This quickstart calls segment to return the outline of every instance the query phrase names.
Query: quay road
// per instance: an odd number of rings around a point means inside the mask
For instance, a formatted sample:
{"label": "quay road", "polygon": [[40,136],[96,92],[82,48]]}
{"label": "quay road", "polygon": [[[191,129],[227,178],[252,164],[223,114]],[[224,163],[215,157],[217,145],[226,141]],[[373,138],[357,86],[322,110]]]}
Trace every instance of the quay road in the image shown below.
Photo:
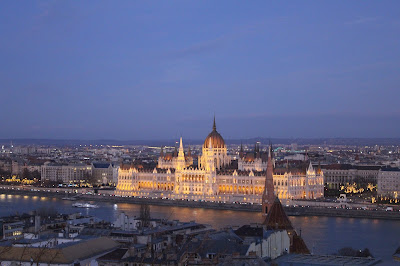
{"label": "quay road", "polygon": [[[184,207],[240,211],[261,212],[261,204],[240,204],[216,202],[193,201],[151,198],[113,196],[113,190],[98,190],[99,194],[93,194],[91,189],[84,189],[48,188],[38,187],[16,186],[0,185],[0,194],[26,195],[31,196],[42,196],[58,198],[72,198],[87,201],[100,201],[118,203],[145,204],[163,206],[167,206]],[[391,220],[400,220],[400,211],[396,208],[392,211],[385,211],[384,208],[377,205],[369,205],[368,209],[356,208],[340,208],[329,206],[317,206],[315,201],[298,201],[296,205],[283,205],[286,212],[289,216],[322,216],[333,217],[356,218],[382,219]]]}

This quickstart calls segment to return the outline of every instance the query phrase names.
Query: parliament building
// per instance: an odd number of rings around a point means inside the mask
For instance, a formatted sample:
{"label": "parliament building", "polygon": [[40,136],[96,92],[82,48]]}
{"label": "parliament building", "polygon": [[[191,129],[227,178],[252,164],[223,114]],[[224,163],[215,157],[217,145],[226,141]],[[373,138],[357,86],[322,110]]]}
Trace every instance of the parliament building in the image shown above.
{"label": "parliament building", "polygon": [[271,145],[267,152],[262,152],[257,144],[253,152],[244,153],[242,146],[237,161],[234,165],[233,160],[227,153],[227,148],[224,140],[217,130],[214,117],[213,129],[206,138],[202,146],[202,153],[198,158],[198,166],[194,167],[190,147],[185,154],[181,137],[179,149],[171,153],[164,153],[162,148],[157,167],[153,169],[147,169],[130,164],[121,164],[118,174],[118,182],[116,194],[122,196],[139,196],[195,200],[231,202],[261,203],[265,185],[265,179],[267,167],[268,157],[272,158],[273,166],[273,182],[275,194],[282,200],[301,199],[314,199],[323,197],[324,182],[323,173],[319,168],[315,170],[310,162],[303,162],[292,165],[288,162],[274,162]]}

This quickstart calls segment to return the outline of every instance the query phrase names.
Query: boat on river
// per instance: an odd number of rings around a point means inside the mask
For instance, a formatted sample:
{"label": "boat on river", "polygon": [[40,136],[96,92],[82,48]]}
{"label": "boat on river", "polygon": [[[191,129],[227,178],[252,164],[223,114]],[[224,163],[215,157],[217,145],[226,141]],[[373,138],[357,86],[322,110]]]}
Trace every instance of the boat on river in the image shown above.
{"label": "boat on river", "polygon": [[61,199],[63,200],[76,201],[77,199],[78,198],[70,197],[65,197]]}
{"label": "boat on river", "polygon": [[98,208],[99,206],[94,204],[86,203],[76,203],[72,204],[73,207],[80,208]]}

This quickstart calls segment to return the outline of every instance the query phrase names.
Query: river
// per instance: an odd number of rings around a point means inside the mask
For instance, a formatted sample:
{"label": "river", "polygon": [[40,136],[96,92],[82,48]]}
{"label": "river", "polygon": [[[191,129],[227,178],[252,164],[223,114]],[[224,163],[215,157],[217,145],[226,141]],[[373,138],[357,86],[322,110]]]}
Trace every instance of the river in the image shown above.
{"label": "river", "polygon": [[[289,217],[297,231],[301,230],[301,233],[306,243],[311,251],[316,254],[332,254],[342,247],[351,247],[357,249],[361,249],[368,248],[374,256],[382,259],[385,265],[395,265],[392,259],[392,255],[400,244],[400,221],[369,219],[322,217]],[[5,216],[17,213],[28,213],[33,210],[38,209],[43,207],[56,209],[60,213],[71,213],[79,211],[87,215],[92,215],[108,221],[113,221],[122,210],[129,215],[138,215],[140,206],[126,203],[120,203],[116,204],[104,202],[97,202],[100,208],[92,209],[78,209],[71,206],[73,202],[48,197],[13,195],[0,194],[0,216]],[[151,217],[156,218],[177,219],[181,221],[190,221],[194,220],[199,223],[209,224],[218,229],[230,226],[238,226],[251,223],[261,222],[261,217],[260,213],[250,212],[235,211],[180,207],[162,206],[151,206]]]}

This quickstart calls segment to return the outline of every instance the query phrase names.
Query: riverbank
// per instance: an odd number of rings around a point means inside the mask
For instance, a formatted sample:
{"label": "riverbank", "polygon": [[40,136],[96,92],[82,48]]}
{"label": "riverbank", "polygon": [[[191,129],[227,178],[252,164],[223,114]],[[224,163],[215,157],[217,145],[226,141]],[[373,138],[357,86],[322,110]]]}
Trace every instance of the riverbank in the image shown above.
{"label": "riverbank", "polygon": [[[120,203],[137,204],[144,204],[162,206],[184,207],[236,211],[261,212],[261,204],[239,204],[227,203],[174,200],[145,198],[131,197],[120,197],[109,194],[102,194],[98,195],[77,193],[71,193],[71,191],[65,191],[42,188],[29,188],[31,189],[16,187],[0,187],[0,194],[20,195],[46,197],[50,197],[62,199],[69,197],[73,197],[79,200],[90,201]],[[284,206],[286,213],[290,216],[320,216],[333,217],[356,218],[378,219],[391,220],[400,220],[400,211],[371,210],[322,207],[308,206],[304,205],[302,206]]]}

